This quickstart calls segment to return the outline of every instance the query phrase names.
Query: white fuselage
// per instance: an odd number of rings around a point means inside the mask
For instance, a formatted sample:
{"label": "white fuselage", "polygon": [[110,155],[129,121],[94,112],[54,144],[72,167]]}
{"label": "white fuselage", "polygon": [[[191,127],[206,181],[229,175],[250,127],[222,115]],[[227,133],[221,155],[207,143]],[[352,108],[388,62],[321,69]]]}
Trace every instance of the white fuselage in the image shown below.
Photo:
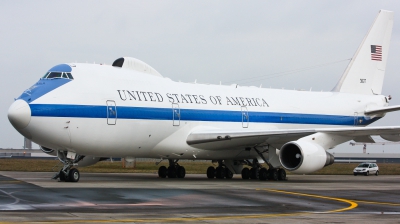
{"label": "white fuselage", "polygon": [[[23,132],[30,134],[33,141],[48,148],[59,150],[69,150],[81,155],[92,155],[102,157],[124,157],[129,156],[138,157],[200,159],[216,159],[251,158],[255,155],[241,148],[212,151],[195,148],[186,144],[186,138],[194,129],[244,129],[249,130],[291,128],[332,127],[342,126],[367,125],[378,119],[364,116],[364,111],[368,108],[387,106],[386,98],[381,95],[363,95],[334,92],[321,92],[269,89],[253,87],[214,85],[175,82],[170,79],[126,69],[104,65],[92,64],[75,64],[71,72],[74,79],[52,90],[29,102],[32,113],[31,120]],[[32,89],[48,85],[54,80],[40,81]]]}

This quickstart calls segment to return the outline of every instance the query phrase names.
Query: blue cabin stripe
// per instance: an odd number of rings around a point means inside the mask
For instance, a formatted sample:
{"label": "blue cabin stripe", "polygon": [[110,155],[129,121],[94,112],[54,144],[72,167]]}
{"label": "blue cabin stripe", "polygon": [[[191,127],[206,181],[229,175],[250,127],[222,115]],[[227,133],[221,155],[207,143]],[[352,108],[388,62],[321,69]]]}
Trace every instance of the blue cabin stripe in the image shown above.
{"label": "blue cabin stripe", "polygon": [[[312,114],[286,113],[272,112],[260,112],[248,111],[249,123],[281,123],[304,124],[337,125],[355,125],[355,116],[332,115]],[[31,112],[31,116],[46,117],[66,117],[89,118],[107,118],[107,106],[85,105],[68,105],[46,104],[30,104]],[[242,122],[242,111],[212,110],[186,109],[180,109],[180,120],[187,121],[200,121],[223,122]],[[121,106],[117,106],[117,119],[134,119],[157,120],[173,120],[173,112],[172,108],[131,107]],[[360,125],[368,125],[381,118],[379,117],[371,119],[367,117],[358,117],[357,122],[361,121]]]}

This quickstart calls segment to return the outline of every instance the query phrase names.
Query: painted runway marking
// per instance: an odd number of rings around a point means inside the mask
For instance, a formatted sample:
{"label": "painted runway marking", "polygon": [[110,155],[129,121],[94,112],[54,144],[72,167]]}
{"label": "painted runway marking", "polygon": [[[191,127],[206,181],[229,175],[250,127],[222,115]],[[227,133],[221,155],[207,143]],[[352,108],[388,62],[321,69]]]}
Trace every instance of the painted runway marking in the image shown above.
{"label": "painted runway marking", "polygon": [[357,207],[358,205],[355,201],[341,198],[330,197],[317,195],[312,194],[308,194],[293,192],[285,191],[281,190],[265,189],[256,189],[258,190],[262,190],[272,192],[287,194],[302,196],[316,198],[325,199],[330,200],[337,201],[350,204],[350,206],[345,208],[334,210],[327,211],[323,212],[313,212],[316,213],[332,213],[341,212],[353,209]]}

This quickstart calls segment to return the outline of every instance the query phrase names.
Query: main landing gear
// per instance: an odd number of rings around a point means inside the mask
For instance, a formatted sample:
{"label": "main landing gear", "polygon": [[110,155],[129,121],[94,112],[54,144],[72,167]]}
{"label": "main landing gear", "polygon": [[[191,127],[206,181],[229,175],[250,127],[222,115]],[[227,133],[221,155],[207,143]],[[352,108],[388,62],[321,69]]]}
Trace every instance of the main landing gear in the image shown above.
{"label": "main landing gear", "polygon": [[158,173],[159,177],[164,178],[168,177],[169,178],[184,178],[186,174],[185,168],[177,163],[178,162],[178,158],[177,160],[169,159],[169,164],[168,168],[164,166],[159,167]]}
{"label": "main landing gear", "polygon": [[218,166],[219,167],[215,168],[212,166],[208,167],[207,172],[207,177],[210,179],[216,178],[219,179],[224,179],[224,178],[228,179],[232,179],[233,175],[233,173],[227,168],[223,162],[223,160],[218,160]]}
{"label": "main landing gear", "polygon": [[82,160],[85,156],[76,155],[75,153],[72,154],[75,159],[71,159],[67,157],[68,153],[67,151],[57,151],[57,156],[61,163],[63,163],[63,168],[58,172],[54,175],[52,179],[59,179],[60,181],[71,182],[78,182],[80,178],[80,174],[77,168],[72,168],[72,167],[77,165],[78,162]]}
{"label": "main landing gear", "polygon": [[269,180],[276,180],[274,181],[281,180],[286,180],[286,173],[284,169],[269,168],[269,169],[262,167],[258,162],[256,158],[252,161],[254,162],[246,161],[248,165],[252,167],[251,169],[250,169],[246,167],[242,169],[242,179],[250,179]]}

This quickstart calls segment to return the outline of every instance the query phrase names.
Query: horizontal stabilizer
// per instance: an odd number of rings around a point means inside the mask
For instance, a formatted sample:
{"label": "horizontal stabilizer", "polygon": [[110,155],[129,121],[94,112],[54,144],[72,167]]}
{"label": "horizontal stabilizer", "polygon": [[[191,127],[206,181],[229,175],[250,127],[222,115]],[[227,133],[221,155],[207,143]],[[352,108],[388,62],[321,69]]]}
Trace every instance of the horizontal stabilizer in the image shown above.
{"label": "horizontal stabilizer", "polygon": [[389,112],[391,112],[400,110],[400,105],[393,105],[395,106],[390,106],[378,108],[372,109],[371,110],[367,109],[364,113],[364,114],[369,116],[374,115],[383,114]]}

